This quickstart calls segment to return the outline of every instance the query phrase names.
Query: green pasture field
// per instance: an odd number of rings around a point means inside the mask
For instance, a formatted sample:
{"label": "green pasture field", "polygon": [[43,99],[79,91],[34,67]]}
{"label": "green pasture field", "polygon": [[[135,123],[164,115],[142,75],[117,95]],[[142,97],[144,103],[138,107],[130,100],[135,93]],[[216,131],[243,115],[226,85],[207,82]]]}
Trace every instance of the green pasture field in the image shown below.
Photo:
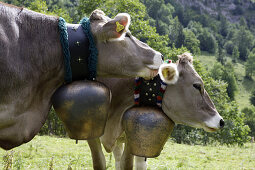
{"label": "green pasture field", "polygon": [[[45,136],[36,136],[32,141],[19,147],[7,152],[1,149],[0,152],[1,159],[0,164],[1,169],[5,169],[8,164],[13,169],[20,169],[24,170],[33,169],[54,169],[58,170],[73,169],[81,170],[79,169],[90,170],[92,169],[92,162],[89,148],[86,141],[80,141],[75,145],[75,141],[67,138],[61,138]],[[227,169],[225,170],[245,169],[250,170],[255,169],[255,147],[254,143],[247,143],[244,147],[232,146],[193,146],[181,144],[177,144],[169,140],[166,144],[160,156],[156,158],[148,158],[148,169],[152,170],[193,169],[201,170],[202,169],[214,170]],[[113,154],[106,153],[107,169],[112,170],[114,169],[114,159]]]}

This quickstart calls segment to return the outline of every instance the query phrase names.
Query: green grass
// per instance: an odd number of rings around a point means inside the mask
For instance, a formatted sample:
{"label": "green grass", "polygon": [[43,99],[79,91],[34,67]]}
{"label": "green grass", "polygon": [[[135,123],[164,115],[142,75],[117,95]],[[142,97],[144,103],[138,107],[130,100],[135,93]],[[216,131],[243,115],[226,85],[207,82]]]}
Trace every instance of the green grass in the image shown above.
{"label": "green grass", "polygon": [[[246,107],[250,107],[251,105],[249,100],[251,93],[251,92],[255,87],[255,82],[251,80],[246,79],[245,76],[245,69],[244,62],[240,61],[236,62],[238,63],[233,63],[236,77],[237,77],[237,84],[238,90],[235,98],[241,110],[242,109]],[[196,58],[200,60],[202,64],[208,71],[212,69],[215,62],[216,63],[217,62],[216,57],[213,55],[206,52],[201,52],[203,53],[199,56],[196,56]],[[231,61],[231,57],[227,57],[227,61]]]}
{"label": "green grass", "polygon": [[[239,169],[255,169],[255,145],[251,143],[247,143],[244,147],[233,146],[229,147],[225,146],[193,146],[173,143],[172,141],[168,141],[165,146],[159,157],[148,159],[148,169],[152,170],[183,169],[183,170],[190,169],[204,169],[213,170],[224,169],[228,170]],[[1,159],[0,164],[1,169],[3,169],[4,165],[3,157],[8,154],[13,154],[13,159],[10,155],[13,169],[50,169],[50,168],[58,170],[67,169],[85,169],[92,170],[92,162],[89,148],[86,141],[81,141],[76,145],[74,140],[64,138],[60,138],[45,136],[36,136],[32,141],[19,147],[7,152],[1,149],[0,152]],[[112,170],[114,169],[114,159],[112,154],[106,153],[107,169]]]}

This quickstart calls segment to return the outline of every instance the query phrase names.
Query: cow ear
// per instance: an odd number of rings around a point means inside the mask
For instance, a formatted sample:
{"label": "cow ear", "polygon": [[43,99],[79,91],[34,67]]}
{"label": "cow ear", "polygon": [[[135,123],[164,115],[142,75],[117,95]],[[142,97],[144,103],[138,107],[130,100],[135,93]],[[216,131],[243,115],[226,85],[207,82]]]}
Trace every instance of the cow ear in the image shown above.
{"label": "cow ear", "polygon": [[124,39],[126,33],[129,27],[131,19],[130,20],[130,15],[126,13],[118,13],[120,14],[116,15],[114,19],[109,21],[105,24],[104,23],[103,29],[106,40],[120,40]]}
{"label": "cow ear", "polygon": [[177,81],[179,77],[179,73],[177,69],[177,65],[173,63],[167,64],[165,63],[161,65],[159,69],[159,74],[162,81],[168,84],[175,84]]}
{"label": "cow ear", "polygon": [[91,13],[90,18],[91,21],[96,20],[101,20],[105,17],[105,13],[102,11],[98,9],[95,10]]}

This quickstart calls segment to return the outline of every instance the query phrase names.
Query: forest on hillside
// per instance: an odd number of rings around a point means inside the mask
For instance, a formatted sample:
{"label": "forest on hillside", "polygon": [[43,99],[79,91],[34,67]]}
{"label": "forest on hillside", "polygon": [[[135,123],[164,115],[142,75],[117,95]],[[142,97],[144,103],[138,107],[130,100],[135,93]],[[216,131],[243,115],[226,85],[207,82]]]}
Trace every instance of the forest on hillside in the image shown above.
{"label": "forest on hillside", "polygon": [[[130,27],[132,34],[163,54],[167,58],[176,60],[177,55],[189,50],[195,57],[194,67],[204,80],[205,87],[215,104],[218,111],[224,118],[226,122],[225,128],[216,133],[208,133],[202,130],[179,125],[176,126],[172,136],[177,143],[200,144],[208,144],[216,142],[223,144],[239,144],[241,145],[250,140],[250,136],[255,136],[255,88],[250,90],[249,105],[241,110],[236,100],[236,95],[238,91],[237,84],[237,76],[234,69],[235,64],[240,63],[244,65],[245,69],[245,75],[244,79],[253,83],[255,80],[255,2],[248,0],[214,0],[210,1],[204,0],[195,0],[193,5],[189,1],[175,0],[127,0],[123,1],[119,0],[1,0],[1,1],[28,8],[35,11],[51,15],[61,16],[71,23],[78,23],[85,16],[89,16],[92,11],[98,8],[104,11],[110,17],[114,17],[117,13],[124,12],[131,14],[132,23]],[[40,134],[46,134],[65,135],[63,127],[53,110],[52,110],[46,123]],[[217,63],[208,63],[213,65],[212,69],[208,70],[195,58],[205,51],[217,59]]]}

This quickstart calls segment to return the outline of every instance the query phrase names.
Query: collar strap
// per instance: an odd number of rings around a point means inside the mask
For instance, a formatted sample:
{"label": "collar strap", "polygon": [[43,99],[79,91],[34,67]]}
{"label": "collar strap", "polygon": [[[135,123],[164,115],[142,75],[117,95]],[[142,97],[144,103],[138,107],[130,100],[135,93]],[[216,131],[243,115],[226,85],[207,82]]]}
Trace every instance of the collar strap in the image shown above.
{"label": "collar strap", "polygon": [[162,101],[165,90],[167,85],[161,80],[159,76],[156,76],[156,77],[150,80],[146,80],[140,77],[135,79],[135,88],[134,97],[135,105],[144,106],[157,106],[161,108],[162,106]]}
{"label": "collar strap", "polygon": [[97,66],[98,56],[98,52],[92,33],[90,27],[90,22],[89,18],[84,17],[80,22],[80,23],[82,26],[84,32],[88,38],[89,42],[89,48],[90,54],[88,58],[88,66],[89,76],[89,80],[95,80],[97,75]]}
{"label": "collar strap", "polygon": [[67,28],[65,20],[61,17],[59,17],[59,21],[58,25],[60,34],[60,41],[61,43],[64,56],[65,75],[64,80],[65,78],[65,83],[69,83],[72,82],[72,73],[70,65],[70,53],[69,48],[68,37]]}
{"label": "collar strap", "polygon": [[69,48],[71,57],[70,62],[72,73],[72,81],[87,79],[88,79],[90,74],[89,75],[88,64],[88,59],[90,54],[89,47],[89,41],[87,37],[83,31],[82,26],[79,24],[67,24],[68,40],[69,44]]}
{"label": "collar strap", "polygon": [[88,18],[83,18],[79,24],[66,24],[65,20],[60,17],[59,19],[59,23],[60,39],[63,50],[64,55],[65,75],[65,83],[71,83],[72,81],[85,79],[94,80],[96,79],[97,61],[98,52],[90,29],[90,23]]}

